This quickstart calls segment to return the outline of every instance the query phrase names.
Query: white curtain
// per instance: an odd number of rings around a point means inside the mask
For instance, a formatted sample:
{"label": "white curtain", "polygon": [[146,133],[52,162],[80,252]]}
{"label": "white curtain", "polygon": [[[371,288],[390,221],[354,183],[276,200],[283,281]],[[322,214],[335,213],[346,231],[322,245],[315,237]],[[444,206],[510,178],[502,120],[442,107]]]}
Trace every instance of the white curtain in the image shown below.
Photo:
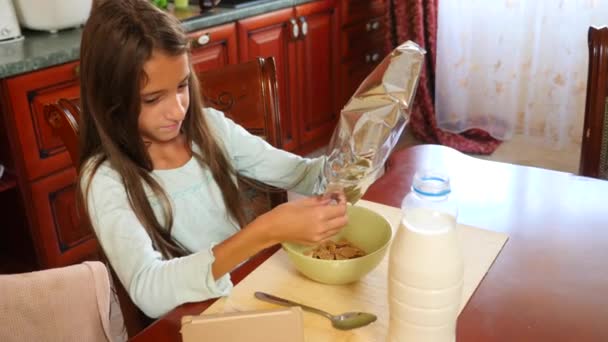
{"label": "white curtain", "polygon": [[461,132],[470,128],[482,128],[498,139],[507,140],[516,134],[539,138],[544,144],[558,149],[572,143],[580,144],[584,113],[588,63],[587,32],[590,25],[608,25],[608,0],[441,0],[439,4],[436,82],[436,110],[439,126],[447,131]]}

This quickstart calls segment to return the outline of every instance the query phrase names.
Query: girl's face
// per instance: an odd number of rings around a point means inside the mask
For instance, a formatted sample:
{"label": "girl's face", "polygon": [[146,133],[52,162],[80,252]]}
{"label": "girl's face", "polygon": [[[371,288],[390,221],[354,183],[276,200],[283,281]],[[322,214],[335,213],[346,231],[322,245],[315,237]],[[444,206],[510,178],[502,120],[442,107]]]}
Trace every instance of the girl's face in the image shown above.
{"label": "girl's face", "polygon": [[141,111],[138,118],[138,128],[143,140],[148,143],[157,144],[169,143],[179,136],[181,127],[189,106],[189,86],[188,82],[190,73],[188,57],[186,53],[176,56],[171,56],[155,49],[150,59],[144,63],[144,71],[147,79],[140,92],[141,104]]}

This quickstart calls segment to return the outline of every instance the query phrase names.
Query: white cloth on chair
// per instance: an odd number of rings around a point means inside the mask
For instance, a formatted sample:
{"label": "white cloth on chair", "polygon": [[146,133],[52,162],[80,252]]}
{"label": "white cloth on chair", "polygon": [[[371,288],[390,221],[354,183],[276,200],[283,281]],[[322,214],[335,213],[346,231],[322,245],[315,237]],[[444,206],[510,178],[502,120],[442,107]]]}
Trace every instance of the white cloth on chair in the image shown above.
{"label": "white cloth on chair", "polygon": [[95,261],[70,266],[22,274],[0,275],[0,316],[2,320],[0,327],[0,341],[8,342],[13,341],[112,341],[110,330],[110,301],[111,291],[108,273],[103,263]]}

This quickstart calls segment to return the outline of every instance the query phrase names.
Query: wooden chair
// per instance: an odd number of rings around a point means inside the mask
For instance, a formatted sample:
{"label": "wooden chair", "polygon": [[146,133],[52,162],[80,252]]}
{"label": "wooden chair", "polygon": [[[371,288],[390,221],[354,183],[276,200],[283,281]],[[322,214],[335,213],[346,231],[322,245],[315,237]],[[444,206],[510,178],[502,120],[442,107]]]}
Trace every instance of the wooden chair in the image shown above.
{"label": "wooden chair", "polygon": [[[281,138],[276,70],[274,58],[258,58],[249,62],[227,66],[220,69],[198,73],[201,84],[201,90],[206,106],[210,106],[222,111],[228,116],[252,133],[262,137],[275,147],[282,147]],[[80,106],[72,100],[60,99],[57,103],[46,105],[45,116],[47,121],[66,146],[75,167],[77,167],[79,158],[78,129],[78,120],[80,116]],[[246,206],[251,217],[258,215],[287,200],[286,192],[259,185],[251,187],[252,180],[239,180],[240,191],[245,195]],[[142,313],[131,300],[126,290],[118,280],[114,282],[129,337],[133,337],[153,321]],[[118,279],[113,269],[109,266],[114,280]],[[261,187],[264,191],[258,191]],[[106,259],[101,253],[102,259]]]}
{"label": "wooden chair", "polygon": [[[44,106],[44,113],[47,123],[52,127],[54,134],[60,137],[66,148],[72,161],[72,165],[78,169],[79,154],[78,129],[78,120],[80,117],[80,107],[76,100],[60,99],[55,103]],[[153,322],[153,320],[145,315],[132,301],[103,252],[100,247],[99,252],[99,257],[106,265],[110,271],[113,280],[114,290],[118,299],[128,336],[130,337],[134,336],[140,331]]]}
{"label": "wooden chair", "polygon": [[262,137],[275,147],[282,148],[279,112],[279,104],[275,63],[273,58],[260,58],[245,63],[230,65],[221,68],[198,73],[204,103],[221,111],[252,133]]}
{"label": "wooden chair", "polygon": [[44,113],[46,120],[52,128],[55,135],[60,137],[68,152],[74,166],[77,167],[79,158],[79,142],[78,137],[79,131],[78,124],[78,120],[80,116],[80,105],[77,100],[59,99],[56,103],[45,106]]}
{"label": "wooden chair", "polygon": [[[197,74],[201,85],[201,91],[205,105],[222,111],[230,118],[253,134],[260,136],[276,148],[283,148],[281,135],[278,90],[274,58],[258,58],[249,62],[226,66],[222,68],[203,72]],[[250,209],[248,215],[250,219],[258,215],[263,211],[258,208],[273,207],[288,200],[286,192],[269,187],[253,180],[240,177],[239,182],[239,187],[249,203],[246,207]],[[254,190],[257,188],[266,189],[263,193]],[[252,182],[255,186],[251,186]]]}
{"label": "wooden chair", "polygon": [[589,60],[588,77],[582,145],[579,171],[581,175],[599,178],[608,179],[608,27],[590,27],[588,33]]}

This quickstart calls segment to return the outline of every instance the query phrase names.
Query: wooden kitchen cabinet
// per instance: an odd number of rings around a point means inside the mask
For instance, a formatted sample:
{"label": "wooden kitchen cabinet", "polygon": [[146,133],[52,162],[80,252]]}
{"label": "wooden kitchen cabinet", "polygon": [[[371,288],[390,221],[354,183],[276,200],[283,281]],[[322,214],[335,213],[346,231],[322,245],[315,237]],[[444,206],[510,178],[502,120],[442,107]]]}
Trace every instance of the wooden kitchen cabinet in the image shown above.
{"label": "wooden kitchen cabinet", "polygon": [[1,85],[3,100],[2,115],[4,130],[0,131],[2,141],[8,141],[7,148],[2,155],[2,163],[8,166],[9,172],[15,179],[17,191],[12,194],[13,200],[22,204],[17,207],[20,212],[5,212],[5,207],[0,208],[0,217],[14,216],[26,218],[20,224],[27,227],[30,245],[21,247],[30,250],[30,254],[36,254],[36,265],[28,265],[27,269],[46,268],[66,265],[95,257],[95,241],[91,232],[87,231],[74,220],[77,216],[73,191],[76,173],[71,166],[71,160],[60,139],[54,135],[44,116],[44,106],[63,98],[75,100],[79,98],[78,63],[73,62],[2,80]]}
{"label": "wooden kitchen cabinet", "polygon": [[293,94],[297,93],[294,84],[296,80],[296,61],[295,44],[299,35],[299,26],[295,20],[293,8],[289,8],[241,20],[237,24],[239,47],[239,60],[243,62],[251,60],[257,57],[274,57],[277,71],[277,78],[279,94],[279,102],[281,114],[280,118],[282,135],[283,148],[290,151],[295,151],[299,146],[298,123],[296,114],[297,108],[297,102],[293,100]]}
{"label": "wooden kitchen cabinet", "polygon": [[340,76],[342,85],[340,99],[343,107],[350,99],[361,83],[374,69],[376,64],[364,61],[357,63],[350,62],[340,63]]}
{"label": "wooden kitchen cabinet", "polygon": [[15,145],[19,145],[21,150],[19,154],[23,161],[25,176],[29,182],[69,166],[71,161],[59,138],[53,135],[51,128],[45,121],[43,110],[44,105],[54,102],[58,99],[63,97],[71,99],[79,98],[79,84],[77,72],[78,63],[74,62],[30,73],[5,80],[5,84],[10,106],[9,110],[12,114],[8,130],[14,130]]}
{"label": "wooden kitchen cabinet", "polygon": [[88,259],[93,259],[97,257],[97,243],[93,232],[88,226],[82,223],[76,208],[75,184],[76,176],[76,170],[70,167],[35,182],[31,184],[32,208],[35,212],[37,217],[37,229],[32,232],[40,255],[41,264],[42,268],[73,264]]}
{"label": "wooden kitchen cabinet", "polygon": [[340,16],[342,25],[346,27],[355,24],[368,21],[372,18],[380,17],[384,15],[388,8],[388,0],[367,0],[363,1],[359,0],[340,0]]}
{"label": "wooden kitchen cabinet", "polygon": [[339,77],[339,52],[338,47],[339,22],[333,1],[306,3],[295,8],[295,15],[300,25],[300,39],[297,43],[297,71],[296,84],[297,93],[291,98],[299,101],[297,116],[299,120],[298,130],[300,145],[299,151],[303,154],[311,152],[327,143],[335,126],[340,108],[339,99],[340,90]]}
{"label": "wooden kitchen cabinet", "polygon": [[354,0],[341,0],[338,5],[338,10],[340,14],[341,27],[340,40],[340,75],[341,93],[339,106],[343,107],[352,96],[363,80],[367,77],[389,52],[385,45],[385,37],[388,29],[384,17],[388,7],[388,0],[370,0],[366,1]]}
{"label": "wooden kitchen cabinet", "polygon": [[231,23],[202,30],[191,32],[188,35],[192,49],[191,50],[191,59],[195,72],[201,72],[222,67],[229,64],[236,64],[238,61],[236,27],[235,23]]}
{"label": "wooden kitchen cabinet", "polygon": [[239,41],[239,57],[241,61],[247,61],[259,56],[274,56],[276,63],[280,97],[281,125],[285,149],[301,154],[305,154],[327,143],[335,126],[338,108],[339,85],[339,61],[337,48],[339,29],[334,0],[314,2],[238,21],[237,26]]}

